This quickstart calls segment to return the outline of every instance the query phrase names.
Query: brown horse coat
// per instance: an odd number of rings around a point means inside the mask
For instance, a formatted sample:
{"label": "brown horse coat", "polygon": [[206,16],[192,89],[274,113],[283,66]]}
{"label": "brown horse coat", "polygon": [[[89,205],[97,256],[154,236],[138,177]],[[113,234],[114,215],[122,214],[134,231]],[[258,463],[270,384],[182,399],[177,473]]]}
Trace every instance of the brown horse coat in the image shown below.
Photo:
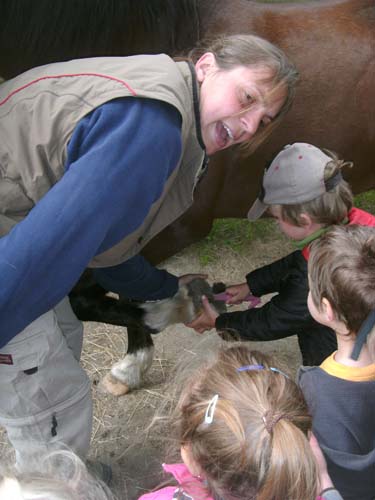
{"label": "brown horse coat", "polygon": [[273,136],[249,158],[241,158],[238,150],[223,151],[212,158],[208,173],[197,190],[195,202],[191,210],[156,238],[144,252],[152,262],[158,262],[208,233],[215,217],[244,217],[257,194],[261,175],[265,166],[285,144],[301,140],[334,150],[345,159],[354,161],[355,168],[346,175],[356,193],[375,187],[375,170],[373,166],[375,153],[375,0],[330,0],[301,3],[263,4],[248,0],[172,0],[164,0],[155,4],[146,0],[139,0],[135,3],[122,0],[81,1],[72,8],[72,4],[63,0],[56,0],[52,11],[47,0],[2,0],[2,15],[0,19],[0,73],[7,77],[32,65],[75,57],[95,55],[114,55],[164,51],[174,54],[185,53],[201,38],[233,33],[254,33],[270,40],[283,49],[297,65],[301,76],[297,96],[291,111]]}
{"label": "brown horse coat", "polygon": [[[307,142],[334,150],[342,157],[355,163],[355,167],[347,176],[356,192],[375,187],[375,7],[375,0],[329,0],[295,4],[262,4],[248,0],[165,0],[155,3],[146,0],[129,1],[123,0],[79,1],[80,12],[68,12],[71,2],[56,0],[51,12],[49,0],[1,0],[0,33],[0,74],[8,77],[33,65],[75,57],[99,55],[127,55],[133,53],[166,51],[173,55],[186,51],[196,43],[198,37],[240,33],[254,33],[270,40],[283,49],[297,65],[301,76],[296,100],[289,114],[267,142],[248,158],[242,157],[238,149],[222,151],[211,159],[208,172],[199,185],[192,208],[155,238],[145,249],[144,255],[155,264],[206,235],[216,217],[244,217],[257,195],[264,167],[286,143]],[[141,376],[152,360],[152,341],[149,329],[139,322],[139,312],[133,307],[103,296],[103,292],[95,283],[88,287],[82,284],[71,297],[76,311],[82,319],[128,325],[130,355],[112,367],[108,390],[119,395],[140,383]],[[146,364],[129,375],[137,357],[146,359]],[[139,8],[146,9],[146,22],[140,22]],[[124,313],[124,307],[129,307],[129,318]],[[13,23],[21,18],[20,12],[23,16],[19,25]],[[111,6],[110,11],[97,9]],[[173,23],[170,31],[167,22]]]}
{"label": "brown horse coat", "polygon": [[[211,159],[208,173],[199,186],[195,202],[190,211],[156,238],[145,251],[145,255],[153,261],[159,261],[205,235],[209,231],[211,220],[221,217],[244,217],[258,193],[260,180],[265,166],[285,144],[296,142],[307,142],[336,151],[341,157],[354,162],[354,168],[346,173],[355,193],[375,188],[375,2],[371,0],[331,0],[301,4],[260,4],[245,0],[216,0],[209,12],[201,11],[201,29],[203,33],[254,33],[268,39],[283,49],[297,65],[300,75],[296,99],[291,110],[270,139],[248,158],[242,158],[238,151],[223,151]],[[166,239],[170,242],[167,249],[161,247],[161,242]]]}

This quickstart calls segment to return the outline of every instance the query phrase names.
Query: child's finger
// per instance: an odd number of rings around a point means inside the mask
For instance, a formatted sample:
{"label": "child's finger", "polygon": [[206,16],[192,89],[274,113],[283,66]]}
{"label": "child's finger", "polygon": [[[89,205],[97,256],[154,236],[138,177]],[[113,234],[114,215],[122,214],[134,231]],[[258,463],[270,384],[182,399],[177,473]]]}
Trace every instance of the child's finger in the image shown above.
{"label": "child's finger", "polygon": [[236,304],[241,302],[240,298],[238,293],[234,294],[232,294],[232,295],[227,301],[228,304]]}

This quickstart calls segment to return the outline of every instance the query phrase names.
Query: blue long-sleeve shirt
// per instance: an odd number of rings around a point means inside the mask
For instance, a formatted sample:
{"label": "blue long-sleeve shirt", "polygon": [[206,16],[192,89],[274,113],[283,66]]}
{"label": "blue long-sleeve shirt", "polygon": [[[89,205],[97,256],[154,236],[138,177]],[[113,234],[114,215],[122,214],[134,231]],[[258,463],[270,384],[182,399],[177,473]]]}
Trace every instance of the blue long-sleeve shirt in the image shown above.
{"label": "blue long-sleeve shirt", "polygon": [[[111,101],[97,108],[79,122],[68,144],[66,170],[63,176],[32,209],[26,218],[15,226],[9,234],[0,239],[0,348],[32,321],[58,303],[71,289],[94,256],[110,248],[141,225],[151,206],[159,196],[166,181],[177,165],[181,152],[181,117],[175,108],[159,101],[131,97]],[[148,274],[153,284],[148,292],[153,299],[158,293],[158,287],[163,289],[161,294],[165,296],[165,289],[176,291],[178,279],[154,268],[138,257],[123,264],[122,279],[116,279],[112,272],[122,267],[109,268],[107,278],[117,291],[130,295],[131,289],[126,285],[127,269],[130,282],[136,282],[137,268],[141,278]]]}

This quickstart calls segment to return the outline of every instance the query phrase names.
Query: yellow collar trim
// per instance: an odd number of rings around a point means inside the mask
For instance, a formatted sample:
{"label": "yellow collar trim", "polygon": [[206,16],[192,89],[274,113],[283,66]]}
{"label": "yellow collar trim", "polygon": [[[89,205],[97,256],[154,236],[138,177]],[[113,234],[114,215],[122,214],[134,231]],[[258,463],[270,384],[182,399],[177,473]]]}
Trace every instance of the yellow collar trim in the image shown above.
{"label": "yellow collar trim", "polygon": [[338,378],[350,381],[357,382],[362,382],[371,381],[375,380],[375,363],[364,367],[357,367],[347,366],[337,362],[334,358],[336,352],[334,352],[319,366],[330,375],[334,376]]}

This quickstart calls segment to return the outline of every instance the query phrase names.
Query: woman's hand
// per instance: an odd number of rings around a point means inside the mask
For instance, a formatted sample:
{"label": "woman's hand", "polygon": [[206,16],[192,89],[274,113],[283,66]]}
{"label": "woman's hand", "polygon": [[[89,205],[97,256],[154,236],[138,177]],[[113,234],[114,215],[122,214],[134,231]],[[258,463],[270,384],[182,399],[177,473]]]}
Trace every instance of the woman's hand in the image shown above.
{"label": "woman's hand", "polygon": [[230,286],[225,289],[226,293],[232,297],[228,299],[227,304],[235,304],[243,302],[244,299],[250,294],[250,290],[248,285],[246,282],[244,283]]}
{"label": "woman's hand", "polygon": [[216,319],[220,315],[216,311],[210,304],[206,296],[202,296],[202,300],[203,312],[195,319],[191,322],[185,325],[188,327],[192,328],[199,333],[203,333],[207,330],[214,328]]}

